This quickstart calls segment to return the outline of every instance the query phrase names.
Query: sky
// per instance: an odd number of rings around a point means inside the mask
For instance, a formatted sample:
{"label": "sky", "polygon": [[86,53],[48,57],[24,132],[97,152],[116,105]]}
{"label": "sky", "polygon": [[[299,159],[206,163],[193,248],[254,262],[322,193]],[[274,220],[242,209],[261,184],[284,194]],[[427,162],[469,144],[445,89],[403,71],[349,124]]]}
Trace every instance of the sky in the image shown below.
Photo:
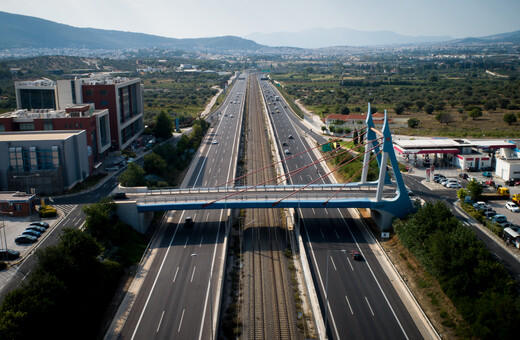
{"label": "sky", "polygon": [[316,27],[329,28],[343,27],[363,31],[391,31],[408,36],[450,36],[454,38],[475,37],[520,30],[520,0],[334,0],[141,0],[0,0],[0,11],[37,17],[77,27],[88,27],[144,33],[175,38],[193,38],[232,35],[243,37],[251,33],[296,32]]}

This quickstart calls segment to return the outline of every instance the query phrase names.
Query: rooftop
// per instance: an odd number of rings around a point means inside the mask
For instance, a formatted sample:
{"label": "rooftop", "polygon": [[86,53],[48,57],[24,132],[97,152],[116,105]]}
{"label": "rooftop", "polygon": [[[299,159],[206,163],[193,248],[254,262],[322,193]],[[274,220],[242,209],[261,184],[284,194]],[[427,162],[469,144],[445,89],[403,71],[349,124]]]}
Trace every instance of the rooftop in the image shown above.
{"label": "rooftop", "polygon": [[65,140],[79,134],[84,133],[84,130],[79,131],[78,130],[74,131],[41,131],[19,132],[0,132],[0,142],[28,141],[44,141],[61,140]]}
{"label": "rooftop", "polygon": [[34,109],[30,110],[24,109],[18,110],[11,112],[0,114],[0,118],[29,119],[42,119],[80,117],[80,118],[87,117],[104,112],[107,109],[99,110],[93,110],[93,104],[75,104],[75,105],[66,106],[65,110],[43,109]]}
{"label": "rooftop", "polygon": [[33,194],[27,194],[23,192],[13,191],[0,191],[0,202],[19,201],[27,201],[32,199],[37,195]]}

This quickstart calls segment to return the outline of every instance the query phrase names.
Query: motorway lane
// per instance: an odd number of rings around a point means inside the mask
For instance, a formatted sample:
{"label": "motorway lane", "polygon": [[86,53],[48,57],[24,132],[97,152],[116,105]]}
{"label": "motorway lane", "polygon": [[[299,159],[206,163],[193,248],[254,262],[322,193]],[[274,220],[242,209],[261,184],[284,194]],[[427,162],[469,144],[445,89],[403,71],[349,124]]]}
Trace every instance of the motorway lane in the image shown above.
{"label": "motorway lane", "polygon": [[[184,211],[170,212],[166,223],[161,227],[153,247],[157,254],[122,331],[122,339],[208,339],[212,337],[211,329],[215,329],[219,300],[218,300],[221,284],[218,273],[225,260],[223,253],[225,230],[224,220],[228,211],[212,210],[188,212],[195,222],[191,228],[185,228],[183,222],[188,213]],[[232,89],[223,107],[216,114],[217,119],[202,144],[182,186],[213,185],[217,182],[224,182],[234,177],[235,173],[240,124],[245,93],[245,81],[238,80]],[[218,144],[212,144],[213,139],[217,140]],[[212,320],[214,327],[209,327]]]}
{"label": "motorway lane", "polygon": [[[330,312],[328,316],[328,335],[338,339],[351,337],[372,339],[379,338],[421,338],[420,333],[376,259],[358,227],[351,219],[344,220],[343,216],[349,216],[347,210],[329,209],[306,209],[301,212],[303,221],[301,231],[309,251],[307,253],[315,260],[309,261],[314,272],[314,281],[320,296],[321,310],[325,311],[325,281],[327,263],[329,267],[329,298]],[[271,114],[275,128],[275,134],[281,143],[286,142],[292,154],[309,148],[305,140],[300,138],[291,118],[292,114],[281,103],[276,105],[280,113]],[[327,257],[327,249],[333,250],[334,257],[340,254],[337,250],[345,249],[349,253],[351,249],[358,249],[364,253],[364,262],[350,263],[358,266],[355,277],[349,270],[348,260],[343,261],[343,270],[331,272],[332,262]],[[293,178],[294,183],[306,183],[326,172],[318,165],[304,170]],[[307,154],[287,160],[285,166],[290,171],[310,163],[314,156]],[[269,102],[274,91],[272,86],[265,101]],[[334,225],[334,230],[330,232],[329,227]],[[329,179],[324,179],[324,183],[329,183]],[[291,134],[295,139],[288,139]],[[312,251],[316,247],[320,251]]]}

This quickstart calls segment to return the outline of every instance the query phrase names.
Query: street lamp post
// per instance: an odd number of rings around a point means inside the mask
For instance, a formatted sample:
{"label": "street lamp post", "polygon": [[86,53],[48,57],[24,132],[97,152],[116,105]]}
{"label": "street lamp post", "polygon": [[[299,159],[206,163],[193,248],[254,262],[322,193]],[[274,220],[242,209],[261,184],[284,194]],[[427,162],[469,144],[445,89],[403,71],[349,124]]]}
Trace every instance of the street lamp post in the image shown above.
{"label": "street lamp post", "polygon": [[[5,259],[8,259],[7,249],[8,251],[7,244],[5,228],[5,219],[3,216],[6,214],[13,215],[13,212],[0,212],[0,213],[2,216],[2,224],[1,229],[3,230],[4,242],[3,241],[5,248],[6,252],[5,255],[7,258]],[[1,241],[1,232],[0,234],[0,243]]]}
{"label": "street lamp post", "polygon": [[325,338],[327,338],[328,314],[329,307],[328,300],[328,286],[329,266],[329,261],[330,253],[333,252],[337,252],[346,253],[346,250],[342,249],[340,250],[327,250],[327,257],[326,276],[326,289],[325,293],[326,297],[325,312]]}

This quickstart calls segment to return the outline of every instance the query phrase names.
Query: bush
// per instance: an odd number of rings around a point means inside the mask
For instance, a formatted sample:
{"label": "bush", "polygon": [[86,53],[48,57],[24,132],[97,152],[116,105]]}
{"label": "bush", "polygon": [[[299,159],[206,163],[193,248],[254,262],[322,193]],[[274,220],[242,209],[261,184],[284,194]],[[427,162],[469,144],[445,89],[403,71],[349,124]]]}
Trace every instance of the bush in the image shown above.
{"label": "bush", "polygon": [[48,205],[42,205],[39,210],[39,215],[41,218],[52,217],[56,217],[57,215],[57,211],[55,208]]}

